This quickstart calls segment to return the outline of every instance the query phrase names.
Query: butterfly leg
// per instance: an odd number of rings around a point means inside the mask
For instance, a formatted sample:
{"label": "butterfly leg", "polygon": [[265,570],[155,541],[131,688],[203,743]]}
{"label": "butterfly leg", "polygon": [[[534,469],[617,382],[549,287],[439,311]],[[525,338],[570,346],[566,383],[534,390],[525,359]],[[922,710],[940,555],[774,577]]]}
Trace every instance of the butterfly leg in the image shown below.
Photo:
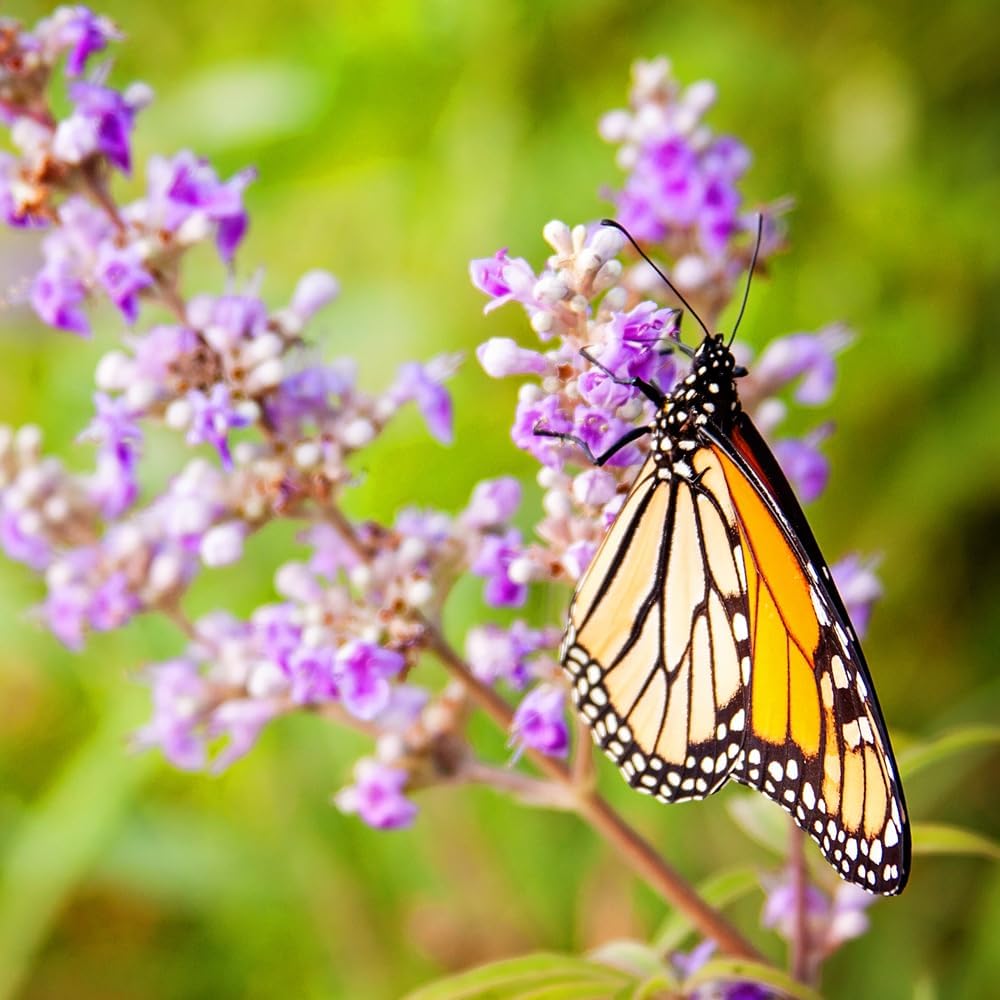
{"label": "butterfly leg", "polygon": [[633,387],[638,389],[660,409],[666,401],[666,396],[658,387],[647,381],[638,377],[621,378],[616,375],[593,356],[586,348],[582,348],[579,353],[596,367],[607,375],[616,384]]}
{"label": "butterfly leg", "polygon": [[637,427],[628,432],[601,454],[595,456],[590,447],[585,441],[576,435],[548,430],[539,423],[534,426],[533,431],[535,435],[571,442],[579,446],[590,462],[598,467],[602,466],[612,457],[629,444],[652,431],[650,427]]}

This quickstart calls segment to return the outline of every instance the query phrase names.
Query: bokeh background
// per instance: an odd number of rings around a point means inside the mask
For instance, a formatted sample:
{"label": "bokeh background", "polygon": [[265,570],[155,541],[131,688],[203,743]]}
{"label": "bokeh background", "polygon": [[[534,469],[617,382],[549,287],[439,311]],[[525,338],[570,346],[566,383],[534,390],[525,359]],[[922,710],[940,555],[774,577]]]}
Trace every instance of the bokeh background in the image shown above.
{"label": "bokeh background", "polygon": [[[587,221],[607,212],[599,190],[621,182],[609,148],[595,134],[599,114],[624,103],[631,61],[668,53],[683,81],[711,77],[721,88],[713,125],[741,136],[757,154],[746,187],[751,200],[793,192],[792,249],[754,289],[743,335],[759,348],[772,336],[844,318],[861,336],[844,356],[837,396],[820,417],[834,419],[832,486],[810,515],[831,558],[851,549],[881,553],[885,591],[866,645],[898,749],[963,723],[994,721],[1000,701],[998,306],[1000,175],[1000,21],[989,3],[778,3],[537,0],[340,3],[252,0],[239,4],[104,2],[126,33],[113,80],[145,79],[158,95],[138,126],[138,155],[193,147],[227,175],[250,161],[261,171],[247,198],[254,222],[237,264],[243,278],[263,267],[262,290],[271,303],[284,302],[302,270],[323,265],[342,279],[343,297],[317,324],[323,353],[355,355],[372,387],[389,381],[388,363],[473,346],[490,335],[529,336],[516,307],[482,318],[482,298],[467,282],[467,260],[505,246],[539,266],[547,251],[539,233],[546,220]],[[581,950],[618,936],[651,936],[665,910],[574,818],[526,810],[487,791],[427,792],[415,829],[377,834],[327,804],[364,745],[315,718],[287,719],[271,727],[253,754],[220,778],[176,774],[155,755],[127,754],[126,736],[147,717],[147,692],[129,676],[145,661],[171,654],[178,640],[160,623],[139,620],[121,635],[94,637],[84,655],[69,654],[27,617],[41,586],[25,569],[0,563],[0,997],[393,997],[444,970],[538,948]],[[827,964],[829,996],[987,997],[1000,979],[1000,876],[985,860],[919,859],[905,897],[874,906],[871,931]],[[489,381],[473,361],[454,381],[458,435],[450,450],[432,444],[414,419],[395,428],[370,455],[350,510],[387,518],[403,502],[457,509],[480,477],[532,473],[507,436],[516,386]],[[92,344],[45,331],[21,306],[0,311],[0,421],[43,424],[51,446],[73,463],[88,459],[72,442],[90,414],[91,369],[119,329],[110,313]],[[603,772],[608,793],[690,878],[699,879],[731,863],[773,864],[732,822],[722,800],[663,810]],[[906,788],[913,814],[1000,835],[995,754],[976,753],[922,773]],[[271,597],[271,573],[291,537],[275,535],[256,544],[241,572],[217,577],[195,599],[244,611]],[[24,242],[0,234],[0,284],[12,288],[29,265]],[[448,624],[456,637],[481,611],[471,595],[452,608]],[[190,287],[218,288],[223,276],[207,256]],[[557,592],[531,609],[538,619],[556,620],[567,595]],[[5,12],[31,22],[52,7],[20,1]],[[735,917],[754,927],[760,897],[744,902]],[[483,745],[502,760],[503,742],[483,728]]]}

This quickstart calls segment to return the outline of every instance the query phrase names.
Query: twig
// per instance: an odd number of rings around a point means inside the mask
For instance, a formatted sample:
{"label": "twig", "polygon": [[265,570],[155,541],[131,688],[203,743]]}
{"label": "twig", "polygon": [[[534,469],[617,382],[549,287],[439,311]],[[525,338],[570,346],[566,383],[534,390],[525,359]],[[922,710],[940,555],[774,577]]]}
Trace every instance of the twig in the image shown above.
{"label": "twig", "polygon": [[797,980],[808,984],[811,980],[809,931],[808,924],[807,899],[808,885],[805,852],[805,834],[791,821],[789,840],[789,871],[792,891],[793,909],[792,934],[790,942],[789,957],[790,972]]}
{"label": "twig", "polygon": [[[528,748],[526,754],[541,772],[574,792],[576,813],[605,838],[637,873],[670,904],[681,910],[702,933],[715,941],[722,950],[734,956],[761,962],[765,961],[747,939],[718,912],[704,902],[687,882],[663,860],[650,844],[636,831],[593,789],[583,790],[576,785],[572,771],[560,761]],[[513,716],[511,709],[498,694],[475,677],[436,627],[425,621],[427,646],[450,672],[465,685],[472,699],[502,728],[509,729]]]}

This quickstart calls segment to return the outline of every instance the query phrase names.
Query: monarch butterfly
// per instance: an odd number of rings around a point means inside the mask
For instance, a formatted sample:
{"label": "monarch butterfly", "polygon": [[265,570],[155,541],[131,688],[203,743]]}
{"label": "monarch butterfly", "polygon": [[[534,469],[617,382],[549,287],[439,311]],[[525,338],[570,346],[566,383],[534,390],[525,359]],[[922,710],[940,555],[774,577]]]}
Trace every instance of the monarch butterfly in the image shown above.
{"label": "monarch butterfly", "polygon": [[[576,442],[597,465],[643,434],[652,434],[651,451],[574,595],[559,658],[570,677],[574,701],[597,742],[632,786],[666,803],[705,798],[733,778],[775,800],[814,841],[841,877],[873,893],[898,894],[906,885],[910,862],[910,837],[903,791],[871,677],[846,609],[801,508],[767,444],[740,405],[735,379],[744,376],[722,334],[712,335],[702,323],[706,335],[696,350],[676,345],[691,356],[691,370],[669,395],[642,379],[615,379],[640,389],[659,409],[653,425],[634,429],[602,455],[595,457],[581,439],[537,428],[535,432]],[[604,220],[621,231],[654,266],[622,226]]]}

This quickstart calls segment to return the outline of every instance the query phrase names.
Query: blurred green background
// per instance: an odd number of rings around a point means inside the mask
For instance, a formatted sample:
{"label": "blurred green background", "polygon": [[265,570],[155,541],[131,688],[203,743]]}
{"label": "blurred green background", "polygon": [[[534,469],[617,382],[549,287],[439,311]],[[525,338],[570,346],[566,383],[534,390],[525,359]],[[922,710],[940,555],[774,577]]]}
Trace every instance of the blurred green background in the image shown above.
{"label": "blurred green background", "polygon": [[[489,335],[529,336],[517,308],[482,317],[483,298],[468,285],[467,260],[505,246],[541,266],[546,220],[586,221],[607,212],[598,192],[621,178],[594,127],[601,112],[624,103],[631,61],[668,53],[683,81],[714,79],[722,96],[711,123],[744,138],[757,155],[746,186],[751,200],[793,193],[792,249],[754,289],[743,333],[758,348],[772,336],[844,318],[862,335],[844,358],[834,405],[801,420],[835,419],[832,486],[810,515],[831,558],[853,548],[881,553],[885,592],[866,646],[898,749],[963,723],[994,720],[1000,705],[998,587],[1000,436],[997,374],[1000,23],[992,4],[675,2],[361,2],[109,3],[103,5],[127,33],[112,80],[145,79],[158,96],[138,125],[138,156],[190,147],[210,157],[224,176],[250,161],[261,171],[248,196],[254,224],[237,261],[243,278],[264,266],[263,295],[280,305],[304,269],[323,265],[343,280],[343,298],[313,326],[325,354],[355,354],[373,388],[388,382],[387,362],[472,347]],[[650,936],[665,911],[575,819],[526,810],[487,791],[425,793],[414,830],[380,835],[328,806],[364,744],[314,719],[288,719],[270,728],[253,754],[220,778],[173,773],[156,755],[128,755],[126,735],[147,718],[147,693],[129,677],[138,665],[176,650],[177,638],[157,622],[139,621],[121,635],[94,638],[83,656],[70,655],[26,617],[42,588],[25,569],[0,564],[4,627],[0,674],[0,997],[392,997],[442,971],[537,948],[580,950],[621,935]],[[824,985],[830,996],[987,997],[1000,979],[1000,877],[985,861],[919,858],[906,896],[873,907],[871,932],[828,963]],[[350,509],[385,518],[407,501],[456,510],[480,477],[532,472],[506,436],[517,387],[488,380],[473,361],[454,380],[458,434],[451,450],[431,444],[415,419],[401,422],[370,455]],[[42,423],[55,450],[82,465],[72,440],[90,414],[90,371],[119,329],[109,314],[92,344],[45,332],[22,307],[3,309],[0,421]],[[730,863],[773,864],[730,820],[724,799],[668,810],[630,793],[610,772],[601,772],[609,794],[688,877],[699,879]],[[998,837],[995,757],[980,753],[922,773],[906,788],[914,818],[955,822]],[[288,552],[289,533],[256,544],[248,571],[210,580],[195,601],[246,610],[271,596],[272,567]],[[25,273],[24,242],[0,235],[3,286]],[[223,276],[207,255],[189,275],[190,288],[218,289]],[[456,638],[480,612],[471,596],[453,608],[448,624]],[[50,6],[20,2],[6,12],[31,22]],[[554,621],[567,595],[554,594],[533,611]],[[735,912],[748,928],[757,925],[758,898]],[[483,744],[502,760],[502,742],[484,729]]]}

